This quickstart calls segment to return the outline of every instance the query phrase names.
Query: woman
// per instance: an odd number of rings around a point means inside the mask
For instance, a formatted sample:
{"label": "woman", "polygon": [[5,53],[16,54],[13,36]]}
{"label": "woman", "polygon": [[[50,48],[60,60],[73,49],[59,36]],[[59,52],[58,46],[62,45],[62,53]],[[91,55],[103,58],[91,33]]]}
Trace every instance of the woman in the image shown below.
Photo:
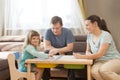
{"label": "woman", "polygon": [[120,80],[120,75],[118,75],[120,72],[120,55],[117,49],[116,48],[116,47],[110,32],[107,28],[105,21],[96,15],[92,15],[88,17],[85,22],[86,24],[86,29],[87,29],[89,33],[87,37],[87,44],[86,55],[82,55],[78,53],[74,53],[74,56],[77,58],[94,59],[94,63],[92,67],[92,75],[95,80]]}

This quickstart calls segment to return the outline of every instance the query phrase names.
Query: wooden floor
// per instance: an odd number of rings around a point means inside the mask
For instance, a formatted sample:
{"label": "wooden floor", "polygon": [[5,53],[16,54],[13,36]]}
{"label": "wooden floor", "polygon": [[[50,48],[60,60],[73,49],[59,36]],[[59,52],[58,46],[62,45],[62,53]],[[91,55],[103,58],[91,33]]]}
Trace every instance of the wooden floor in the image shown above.
{"label": "wooden floor", "polygon": [[66,79],[49,79],[52,80],[68,80]]}
{"label": "wooden floor", "polygon": [[[49,79],[52,80],[68,80],[66,79]],[[85,79],[75,79],[78,80],[87,80]]]}
{"label": "wooden floor", "polygon": [[[49,79],[52,80],[68,80],[66,79]],[[78,80],[86,80],[84,79],[75,79]]]}

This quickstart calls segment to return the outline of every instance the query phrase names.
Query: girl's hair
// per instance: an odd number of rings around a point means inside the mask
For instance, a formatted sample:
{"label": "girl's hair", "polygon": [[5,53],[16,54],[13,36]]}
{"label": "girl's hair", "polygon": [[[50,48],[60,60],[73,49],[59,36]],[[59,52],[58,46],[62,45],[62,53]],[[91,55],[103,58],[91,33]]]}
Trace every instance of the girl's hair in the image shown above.
{"label": "girl's hair", "polygon": [[[40,38],[40,34],[36,31],[32,30],[30,30],[27,35],[25,39],[25,42],[23,48],[24,48],[29,44],[31,44],[31,40],[33,36],[39,36],[39,42],[38,46],[39,46],[41,42]],[[36,45],[36,47],[37,47],[37,46]]]}
{"label": "girl's hair", "polygon": [[106,31],[110,33],[110,32],[107,27],[105,20],[96,15],[92,15],[87,18],[86,19],[86,20],[90,20],[91,22],[92,23],[97,22],[99,28],[102,30]]}

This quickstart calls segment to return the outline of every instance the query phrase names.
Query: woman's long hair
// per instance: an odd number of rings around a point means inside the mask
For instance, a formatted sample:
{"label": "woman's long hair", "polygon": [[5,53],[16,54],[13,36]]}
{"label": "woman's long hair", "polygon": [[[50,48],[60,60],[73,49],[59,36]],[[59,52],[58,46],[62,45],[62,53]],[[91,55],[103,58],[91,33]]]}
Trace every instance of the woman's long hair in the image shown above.
{"label": "woman's long hair", "polygon": [[97,22],[99,28],[102,30],[106,31],[110,33],[110,32],[107,27],[107,25],[104,19],[103,19],[96,15],[92,15],[87,18],[86,19],[86,20],[90,20],[91,22],[92,23]]}

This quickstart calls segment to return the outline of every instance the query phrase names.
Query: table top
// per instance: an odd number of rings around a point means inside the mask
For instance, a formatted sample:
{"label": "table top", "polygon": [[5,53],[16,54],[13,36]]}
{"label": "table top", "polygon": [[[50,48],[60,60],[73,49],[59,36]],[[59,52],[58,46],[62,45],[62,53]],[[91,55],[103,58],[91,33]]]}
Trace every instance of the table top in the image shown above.
{"label": "table top", "polygon": [[93,60],[87,59],[77,59],[72,55],[64,55],[58,56],[60,55],[56,55],[52,58],[46,59],[37,58],[33,59],[28,59],[24,62],[29,63],[40,63],[53,64],[91,64],[89,65],[93,64]]}

